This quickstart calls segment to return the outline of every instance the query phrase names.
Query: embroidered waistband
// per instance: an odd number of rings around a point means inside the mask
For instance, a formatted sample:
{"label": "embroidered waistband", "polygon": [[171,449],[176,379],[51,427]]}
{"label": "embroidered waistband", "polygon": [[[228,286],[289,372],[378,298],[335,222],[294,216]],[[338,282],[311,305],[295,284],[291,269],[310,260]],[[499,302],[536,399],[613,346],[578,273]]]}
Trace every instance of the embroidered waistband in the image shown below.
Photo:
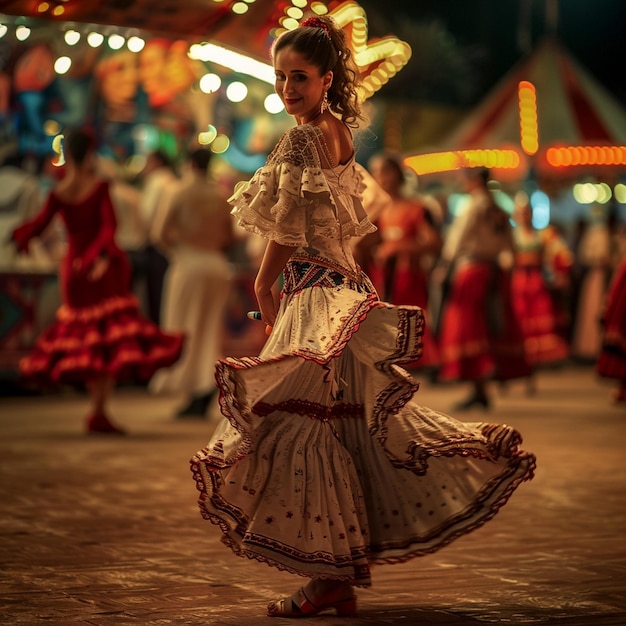
{"label": "embroidered waistband", "polygon": [[362,272],[357,274],[331,260],[317,257],[314,258],[296,254],[291,257],[284,270],[284,281],[283,292],[290,293],[314,286],[332,287],[344,286],[363,293],[374,293],[375,289],[366,274]]}

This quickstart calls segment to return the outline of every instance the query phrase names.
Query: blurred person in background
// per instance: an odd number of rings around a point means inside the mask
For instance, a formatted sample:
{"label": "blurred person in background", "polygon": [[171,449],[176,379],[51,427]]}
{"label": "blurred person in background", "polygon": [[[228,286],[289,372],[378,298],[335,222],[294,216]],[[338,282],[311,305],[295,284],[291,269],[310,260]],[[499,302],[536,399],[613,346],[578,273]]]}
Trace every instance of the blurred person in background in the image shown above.
{"label": "blurred person in background", "polygon": [[11,234],[17,226],[33,218],[41,209],[45,196],[38,176],[28,171],[18,155],[11,155],[5,159],[0,168],[0,264],[4,270],[21,270],[48,271],[55,270],[65,251],[65,244],[62,230],[56,223],[39,237],[33,239],[29,249],[29,255],[15,255],[15,248],[11,243]]}
{"label": "blurred person in background", "polygon": [[110,421],[107,405],[115,383],[126,378],[140,378],[147,381],[157,369],[173,364],[180,357],[184,337],[179,334],[166,335],[140,314],[136,299],[130,292],[130,267],[126,257],[115,242],[116,219],[109,192],[109,184],[96,174],[96,144],[93,134],[84,130],[75,130],[64,138],[65,175],[49,194],[41,211],[32,219],[13,231],[12,236],[20,251],[28,250],[29,242],[43,233],[56,215],[61,216],[67,232],[68,249],[59,271],[63,304],[58,310],[55,322],[40,335],[31,354],[20,361],[20,375],[36,384],[86,384],[91,404],[86,423],[87,433],[124,434],[123,430]]}
{"label": "blurred person in background", "polygon": [[139,208],[145,231],[145,238],[144,251],[146,267],[146,287],[149,318],[156,324],[160,324],[160,320],[163,282],[168,263],[167,259],[161,251],[150,238],[150,234],[156,221],[162,219],[160,215],[165,210],[174,191],[179,181],[170,158],[160,149],[147,154],[146,163],[141,173],[141,195]]}
{"label": "blurred person in background", "polygon": [[183,392],[187,398],[187,404],[178,411],[178,417],[204,417],[216,390],[214,366],[220,356],[224,331],[224,316],[234,272],[225,254],[234,241],[233,219],[230,215],[230,207],[217,185],[207,176],[212,153],[206,149],[199,148],[191,152],[187,161],[187,172],[165,209],[153,225],[152,240],[166,253],[169,263],[165,276],[162,306],[161,325],[166,332],[183,332],[187,338],[182,358],[170,368],[159,371],[150,382],[150,390],[154,392]]}
{"label": "blurred person in background", "polygon": [[512,228],[508,214],[497,205],[489,188],[489,170],[482,168],[472,168],[463,170],[462,181],[469,196],[468,203],[457,216],[448,229],[441,256],[441,262],[434,275],[439,283],[448,282],[447,294],[440,310],[439,341],[441,365],[438,376],[441,381],[468,381],[473,388],[468,398],[455,406],[458,411],[477,406],[487,410],[491,405],[486,385],[491,378],[501,381],[530,376],[531,369],[525,357],[523,334],[513,310],[510,276],[514,250]]}
{"label": "blurred person in background", "polygon": [[[380,212],[375,220],[379,241],[372,251],[372,262],[368,272],[382,300],[396,304],[416,305],[428,313],[430,274],[440,254],[443,242],[434,220],[424,201],[418,196],[408,196],[405,192],[405,173],[400,160],[389,154],[378,154],[370,160],[369,169],[374,179],[389,196],[391,200]],[[422,367],[435,367],[439,360],[437,345],[427,316],[423,339],[424,347],[422,358],[413,366]]]}
{"label": "blurred person in background", "polygon": [[109,180],[109,189],[116,217],[117,225],[115,238],[118,246],[127,254],[131,267],[131,284],[133,293],[137,296],[143,314],[148,315],[147,296],[147,263],[146,254],[147,230],[140,212],[141,191],[138,187],[127,180],[122,167],[114,160],[110,158],[99,158],[99,170],[104,178]]}
{"label": "blurred person in background", "polygon": [[602,341],[601,350],[596,367],[598,374],[602,377],[617,380],[617,386],[613,397],[615,404],[626,404],[626,256],[624,256],[614,274],[605,299],[603,303],[603,311],[601,316],[602,332]]}
{"label": "blurred person in background", "polygon": [[[569,357],[569,343],[567,333],[567,312],[561,305],[563,300],[554,293],[565,292],[569,287],[573,256],[563,239],[555,228],[550,226],[540,230],[533,226],[533,211],[526,193],[518,192],[515,197],[515,206],[513,216],[515,226],[513,230],[515,251],[512,278],[513,307],[522,329],[526,356],[533,369],[542,366],[561,363]],[[531,394],[535,389],[534,377],[530,376],[528,390]]]}
{"label": "blurred person in background", "polygon": [[594,203],[591,207],[575,253],[578,279],[578,291],[576,300],[571,342],[571,353],[573,357],[586,364],[596,363],[602,346],[601,325],[602,307],[613,269],[611,254],[611,231],[609,221],[609,213],[605,205]]}

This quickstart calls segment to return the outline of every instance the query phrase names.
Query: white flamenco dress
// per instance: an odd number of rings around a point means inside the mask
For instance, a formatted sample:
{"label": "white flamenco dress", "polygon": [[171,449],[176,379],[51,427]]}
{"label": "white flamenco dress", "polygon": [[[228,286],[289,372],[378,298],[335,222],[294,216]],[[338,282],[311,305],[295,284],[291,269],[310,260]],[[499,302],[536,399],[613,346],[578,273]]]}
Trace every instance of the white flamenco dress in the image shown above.
{"label": "white flamenco dress", "polygon": [[190,459],[202,516],[221,528],[223,542],[237,554],[307,577],[343,580],[357,586],[371,585],[370,564],[400,562],[432,552],[490,520],[521,483],[532,478],[536,457],[519,449],[520,434],[506,425],[464,423],[413,402],[418,386],[401,364],[420,358],[424,313],[416,306],[394,306],[380,301],[368,278],[354,266],[348,239],[373,230],[360,201],[361,177],[356,162],[331,167],[320,129],[306,124],[289,129],[268,160],[230,199],[241,226],[280,243],[297,247],[284,272],[284,288],[275,327],[259,356],[219,360],[216,370],[223,419],[207,446]]}

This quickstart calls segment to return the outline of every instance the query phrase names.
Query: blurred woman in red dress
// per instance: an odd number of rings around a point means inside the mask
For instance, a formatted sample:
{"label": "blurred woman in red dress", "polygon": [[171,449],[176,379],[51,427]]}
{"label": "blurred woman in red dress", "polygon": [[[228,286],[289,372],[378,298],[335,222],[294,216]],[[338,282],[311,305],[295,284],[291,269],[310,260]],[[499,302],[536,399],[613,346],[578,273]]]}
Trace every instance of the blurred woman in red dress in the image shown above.
{"label": "blurred woman in red dress", "polygon": [[464,181],[470,202],[455,219],[447,232],[440,265],[435,271],[436,281],[448,283],[439,324],[439,342],[441,361],[439,377],[442,381],[468,381],[473,389],[468,398],[456,406],[457,411],[477,406],[487,409],[491,405],[486,386],[490,379],[502,381],[530,376],[531,369],[526,359],[522,332],[513,310],[510,270],[513,260],[513,238],[509,215],[497,205],[488,186],[489,171],[483,168],[464,170]]}
{"label": "blurred woman in red dress", "polygon": [[527,358],[533,368],[540,366],[563,362],[569,355],[569,343],[567,337],[567,312],[559,305],[559,301],[553,292],[566,289],[569,283],[569,274],[573,264],[573,255],[555,228],[549,226],[540,230],[534,227],[532,221],[532,208],[525,193],[521,192],[516,196],[516,204],[513,217],[516,224],[514,230],[515,258],[512,277],[513,306],[522,328]]}
{"label": "blurred woman in red dress", "polygon": [[616,379],[618,383],[618,387],[615,392],[614,399],[615,403],[626,403],[626,257],[624,257],[614,274],[607,294],[605,308],[601,319],[603,328],[602,339],[602,346],[599,358],[596,365],[598,374],[602,377]]}
{"label": "blurred woman in red dress", "polygon": [[67,233],[68,249],[59,271],[62,301],[54,322],[38,339],[32,353],[19,362],[22,376],[36,383],[86,383],[92,406],[87,421],[87,432],[121,434],[125,432],[110,421],[106,412],[106,405],[116,381],[123,379],[149,379],[156,370],[176,362],[182,350],[183,335],[166,335],[155,325],[141,316],[136,299],[130,292],[130,267],[126,256],[115,244],[116,221],[107,183],[96,175],[96,146],[94,137],[86,131],[76,130],[64,139],[65,176],[50,193],[42,210],[37,216],[14,231],[12,237],[21,251],[26,251],[30,240],[43,232],[57,213],[63,219]]}
{"label": "blurred woman in red dress", "polygon": [[[378,155],[370,161],[370,171],[372,176],[392,200],[382,211],[375,221],[379,236],[379,244],[374,248],[372,265],[368,268],[371,279],[382,300],[399,305],[416,305],[428,312],[428,289],[431,271],[439,255],[443,241],[424,202],[416,197],[406,197],[403,191],[406,177],[399,161],[391,155]],[[436,367],[439,360],[436,342],[427,319],[423,337],[424,346],[422,358],[414,365],[420,367]]]}

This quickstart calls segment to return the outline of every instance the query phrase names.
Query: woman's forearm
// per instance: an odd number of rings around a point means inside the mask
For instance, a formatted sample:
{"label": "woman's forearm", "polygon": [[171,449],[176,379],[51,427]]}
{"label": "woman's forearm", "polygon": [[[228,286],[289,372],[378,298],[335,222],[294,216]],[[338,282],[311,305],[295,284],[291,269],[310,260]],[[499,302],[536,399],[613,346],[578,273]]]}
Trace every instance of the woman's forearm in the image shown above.
{"label": "woman's forearm", "polygon": [[263,320],[270,325],[274,323],[278,308],[278,304],[277,300],[274,296],[272,289],[286,264],[296,248],[289,246],[285,246],[274,241],[270,241],[267,246],[255,282],[255,292]]}

